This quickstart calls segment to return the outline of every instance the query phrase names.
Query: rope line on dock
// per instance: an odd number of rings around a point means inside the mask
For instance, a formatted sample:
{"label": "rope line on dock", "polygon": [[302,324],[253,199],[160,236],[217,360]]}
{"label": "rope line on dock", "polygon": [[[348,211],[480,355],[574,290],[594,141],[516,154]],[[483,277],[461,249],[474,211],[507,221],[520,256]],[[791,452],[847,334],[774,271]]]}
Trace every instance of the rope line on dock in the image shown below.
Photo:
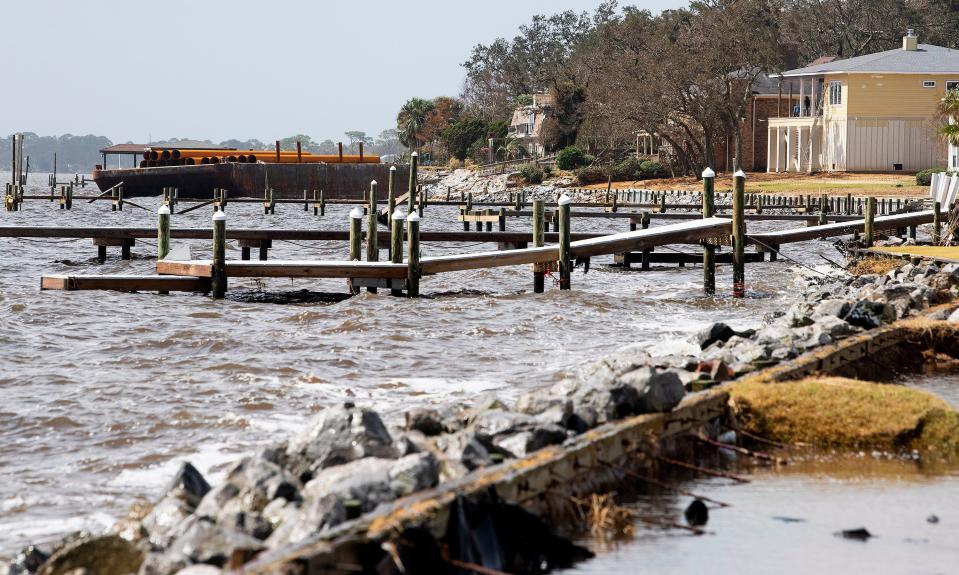
{"label": "rope line on dock", "polygon": [[772,247],[758,240],[753,236],[747,236],[747,238],[771,251],[775,252],[780,256],[802,267],[826,277],[829,275],[808,266],[790,257],[783,253],[778,249]]}

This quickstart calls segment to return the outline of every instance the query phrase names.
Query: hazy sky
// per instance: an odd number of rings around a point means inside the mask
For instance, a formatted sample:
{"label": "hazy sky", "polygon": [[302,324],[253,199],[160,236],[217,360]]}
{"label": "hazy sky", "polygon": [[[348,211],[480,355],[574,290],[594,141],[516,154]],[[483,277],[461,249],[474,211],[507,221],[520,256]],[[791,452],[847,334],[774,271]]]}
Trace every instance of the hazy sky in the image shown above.
{"label": "hazy sky", "polygon": [[[511,36],[533,15],[570,9],[592,11],[600,0],[488,0],[465,3],[435,0],[388,1],[178,0],[125,1],[23,0],[4,2],[4,30],[0,37],[4,66],[0,94],[0,135],[25,130],[43,135],[104,134],[116,142],[183,137],[223,139],[253,137],[268,141],[302,132],[318,140],[341,139],[345,130],[362,130],[374,135],[395,125],[396,111],[409,96],[459,95],[464,73],[461,66],[473,45]],[[683,0],[625,1],[654,11],[685,4]]]}

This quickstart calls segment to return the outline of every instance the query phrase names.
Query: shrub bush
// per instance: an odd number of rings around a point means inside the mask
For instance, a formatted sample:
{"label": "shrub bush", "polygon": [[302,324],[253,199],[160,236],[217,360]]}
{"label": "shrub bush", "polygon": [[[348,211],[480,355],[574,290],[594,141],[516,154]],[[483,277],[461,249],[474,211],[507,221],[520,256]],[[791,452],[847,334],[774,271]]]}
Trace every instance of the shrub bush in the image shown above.
{"label": "shrub bush", "polygon": [[547,165],[542,168],[545,177],[548,178],[552,176],[553,174],[553,168],[551,165]]}
{"label": "shrub bush", "polygon": [[640,167],[643,178],[655,178],[664,177],[666,173],[661,163],[654,161],[647,160],[642,162]]}
{"label": "shrub bush", "polygon": [[610,168],[610,173],[613,179],[618,181],[629,180],[637,180],[642,178],[641,161],[635,158],[628,158]]}
{"label": "shrub bush", "polygon": [[463,162],[455,157],[451,157],[447,164],[448,169],[453,170],[458,169],[463,167]]}
{"label": "shrub bush", "polygon": [[941,173],[945,172],[951,175],[951,172],[947,172],[947,170],[943,168],[932,168],[919,171],[916,175],[916,185],[923,186],[927,186],[931,185],[931,178],[934,173]]}
{"label": "shrub bush", "polygon": [[599,166],[587,166],[573,171],[578,184],[584,185],[601,182],[606,182],[609,176],[609,169]]}
{"label": "shrub bush", "polygon": [[560,151],[556,156],[556,163],[557,167],[563,170],[572,170],[588,164],[587,157],[577,146],[568,146]]}
{"label": "shrub bush", "polygon": [[544,176],[543,170],[537,164],[523,164],[519,169],[519,173],[524,182],[528,184],[538,184],[542,183]]}

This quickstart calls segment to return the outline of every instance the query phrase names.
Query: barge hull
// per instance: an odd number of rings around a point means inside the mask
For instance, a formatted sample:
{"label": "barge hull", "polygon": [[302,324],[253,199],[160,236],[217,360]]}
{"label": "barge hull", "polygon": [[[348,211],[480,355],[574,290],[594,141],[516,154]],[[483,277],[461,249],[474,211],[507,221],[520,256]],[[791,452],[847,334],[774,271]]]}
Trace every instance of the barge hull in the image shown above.
{"label": "barge hull", "polygon": [[[273,188],[277,198],[301,198],[305,189],[312,199],[312,190],[323,191],[325,199],[362,199],[372,180],[380,182],[381,189],[385,189],[391,166],[387,164],[322,164],[225,163],[218,164],[127,169],[95,170],[92,178],[102,192],[122,182],[125,197],[149,197],[161,195],[164,187],[178,188],[179,197],[199,199],[212,199],[214,189],[226,189],[231,197],[262,197],[268,187]],[[409,177],[409,166],[397,164],[394,181],[398,189],[405,191]]]}

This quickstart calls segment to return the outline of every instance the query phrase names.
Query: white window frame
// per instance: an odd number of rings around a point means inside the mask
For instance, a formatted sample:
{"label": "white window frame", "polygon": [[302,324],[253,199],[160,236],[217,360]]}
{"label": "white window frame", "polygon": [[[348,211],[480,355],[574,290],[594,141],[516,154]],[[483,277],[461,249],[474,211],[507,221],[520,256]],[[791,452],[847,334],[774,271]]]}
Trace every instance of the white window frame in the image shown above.
{"label": "white window frame", "polygon": [[831,106],[836,105],[842,105],[842,81],[829,81],[829,103]]}
{"label": "white window frame", "polygon": [[922,83],[923,88],[935,88],[937,84],[938,83],[934,80],[924,80]]}

